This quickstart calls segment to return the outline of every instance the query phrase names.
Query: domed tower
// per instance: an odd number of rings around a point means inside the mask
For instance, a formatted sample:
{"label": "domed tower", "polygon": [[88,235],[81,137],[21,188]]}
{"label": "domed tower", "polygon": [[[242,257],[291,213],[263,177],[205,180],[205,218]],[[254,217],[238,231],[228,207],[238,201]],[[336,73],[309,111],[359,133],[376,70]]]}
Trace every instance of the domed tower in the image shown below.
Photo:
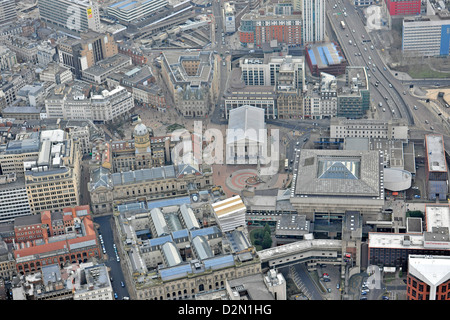
{"label": "domed tower", "polygon": [[150,142],[150,131],[143,122],[139,119],[137,124],[135,127],[133,132],[135,148],[135,169],[150,168],[152,165],[152,160]]}

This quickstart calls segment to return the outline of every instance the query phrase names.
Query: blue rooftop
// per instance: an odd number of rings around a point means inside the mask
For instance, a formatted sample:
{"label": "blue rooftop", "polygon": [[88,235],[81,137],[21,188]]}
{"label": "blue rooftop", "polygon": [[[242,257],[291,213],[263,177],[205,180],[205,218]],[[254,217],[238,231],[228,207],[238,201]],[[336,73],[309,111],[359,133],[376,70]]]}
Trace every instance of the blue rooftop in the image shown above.
{"label": "blue rooftop", "polygon": [[184,237],[188,237],[189,235],[189,233],[187,229],[183,229],[181,230],[180,230],[172,232],[172,235],[173,239],[183,238]]}
{"label": "blue rooftop", "polygon": [[184,264],[186,265],[181,265],[173,267],[160,270],[160,274],[163,281],[168,280],[174,279],[186,276],[187,274],[192,272],[192,269],[190,264]]}
{"label": "blue rooftop", "polygon": [[130,0],[123,0],[125,1],[121,1],[113,4],[108,7],[113,8],[126,3]]}
{"label": "blue rooftop", "polygon": [[226,267],[234,265],[234,260],[233,255],[228,255],[224,256],[221,256],[213,258],[203,260],[202,262],[204,263],[205,269],[217,269]]}
{"label": "blue rooftop", "polygon": [[151,246],[155,246],[162,245],[167,242],[172,242],[172,238],[169,234],[168,236],[164,236],[152,239],[149,240],[149,245]]}
{"label": "blue rooftop", "polygon": [[191,201],[189,196],[185,197],[182,197],[169,199],[159,200],[147,202],[147,206],[148,210],[150,210],[154,208],[159,208],[168,206],[172,206],[185,204],[189,204]]}
{"label": "blue rooftop", "polygon": [[190,231],[192,239],[193,238],[195,238],[197,236],[205,236],[219,232],[219,229],[215,226],[214,226],[206,228],[198,229]]}

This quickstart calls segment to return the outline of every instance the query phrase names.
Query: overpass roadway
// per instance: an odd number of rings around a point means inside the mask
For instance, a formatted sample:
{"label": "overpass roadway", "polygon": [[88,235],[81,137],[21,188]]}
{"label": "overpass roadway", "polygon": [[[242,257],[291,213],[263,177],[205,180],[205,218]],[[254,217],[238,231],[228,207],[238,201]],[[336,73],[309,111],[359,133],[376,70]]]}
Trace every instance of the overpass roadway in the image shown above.
{"label": "overpass roadway", "polygon": [[267,265],[268,267],[275,268],[311,261],[321,263],[330,262],[337,265],[340,265],[342,260],[342,240],[322,239],[315,239],[313,240],[303,240],[276,247],[269,248],[264,250],[258,251],[258,255],[262,265]]}
{"label": "overpass roadway", "polygon": [[[400,81],[391,73],[380,56],[377,50],[377,46],[371,38],[354,7],[348,0],[344,0],[339,3],[335,0],[327,0],[327,15],[331,25],[350,65],[369,67],[368,73],[371,93],[371,101],[377,105],[381,101],[386,107],[386,111],[384,115],[378,106],[377,111],[382,119],[387,119],[397,117],[401,117],[406,119],[410,125],[414,125],[416,121],[413,112],[410,107],[418,103],[418,99],[410,94]],[[344,21],[346,25],[345,30],[340,27],[340,21]],[[377,79],[380,84],[377,89],[374,85]],[[346,9],[347,17],[344,16],[344,6]],[[387,110],[395,110],[394,114]],[[333,9],[334,4],[337,4],[337,8]],[[352,39],[352,45],[348,42]],[[373,44],[374,49],[370,49]]]}

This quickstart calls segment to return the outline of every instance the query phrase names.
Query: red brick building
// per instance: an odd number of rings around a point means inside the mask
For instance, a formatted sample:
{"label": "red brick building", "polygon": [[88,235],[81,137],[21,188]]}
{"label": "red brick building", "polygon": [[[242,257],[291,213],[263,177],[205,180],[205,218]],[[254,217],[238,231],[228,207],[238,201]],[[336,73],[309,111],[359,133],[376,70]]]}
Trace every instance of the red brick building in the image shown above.
{"label": "red brick building", "polygon": [[240,42],[244,44],[253,44],[257,47],[261,47],[264,43],[269,43],[273,40],[276,40],[278,44],[284,44],[293,45],[302,43],[302,38],[301,19],[293,15],[265,15],[263,11],[256,13],[252,12],[243,15],[239,29],[238,28]]}
{"label": "red brick building", "polygon": [[16,262],[16,269],[19,274],[25,274],[32,272],[39,271],[43,266],[58,263],[61,267],[66,263],[86,262],[90,257],[100,257],[100,250],[93,222],[88,205],[69,208],[64,208],[62,213],[51,213],[47,211],[40,215],[32,216],[15,226],[16,238],[14,254]]}
{"label": "red brick building", "polygon": [[140,49],[128,44],[123,43],[119,43],[118,46],[118,53],[124,54],[125,55],[131,57],[132,61],[132,64],[137,66],[141,66],[147,63],[148,59]]}
{"label": "red brick building", "polygon": [[408,263],[407,288],[407,300],[450,300],[450,257],[446,256],[416,255],[410,255]]}
{"label": "red brick building", "polygon": [[386,0],[386,5],[390,15],[392,16],[401,15],[415,15],[420,14],[421,8],[421,0]]}

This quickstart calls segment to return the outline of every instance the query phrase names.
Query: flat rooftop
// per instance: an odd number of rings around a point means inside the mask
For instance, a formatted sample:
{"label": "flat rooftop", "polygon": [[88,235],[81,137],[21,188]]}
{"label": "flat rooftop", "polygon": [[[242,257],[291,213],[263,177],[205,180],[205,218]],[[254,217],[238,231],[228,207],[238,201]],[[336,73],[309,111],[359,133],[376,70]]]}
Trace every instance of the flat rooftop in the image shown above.
{"label": "flat rooftop", "polygon": [[214,203],[211,205],[217,217],[221,217],[229,215],[243,210],[246,211],[246,207],[242,200],[240,196],[235,196],[230,198]]}
{"label": "flat rooftop", "polygon": [[450,209],[449,205],[426,205],[425,210],[426,231],[432,232],[432,228],[440,228],[445,227],[450,228]]}
{"label": "flat rooftop", "polygon": [[442,135],[426,135],[425,138],[426,147],[428,162],[429,171],[446,172],[447,168],[445,157],[445,151],[443,137]]}
{"label": "flat rooftop", "polygon": [[309,57],[311,61],[312,65],[316,65],[320,68],[325,68],[333,65],[337,65],[345,62],[345,58],[343,56],[338,50],[337,45],[331,42],[327,43],[321,44],[308,45],[307,50]]}
{"label": "flat rooftop", "polygon": [[339,150],[318,150],[302,149],[297,159],[298,170],[294,193],[297,195],[312,196],[357,196],[383,197],[383,185],[382,181],[383,159],[382,155],[377,151]]}

